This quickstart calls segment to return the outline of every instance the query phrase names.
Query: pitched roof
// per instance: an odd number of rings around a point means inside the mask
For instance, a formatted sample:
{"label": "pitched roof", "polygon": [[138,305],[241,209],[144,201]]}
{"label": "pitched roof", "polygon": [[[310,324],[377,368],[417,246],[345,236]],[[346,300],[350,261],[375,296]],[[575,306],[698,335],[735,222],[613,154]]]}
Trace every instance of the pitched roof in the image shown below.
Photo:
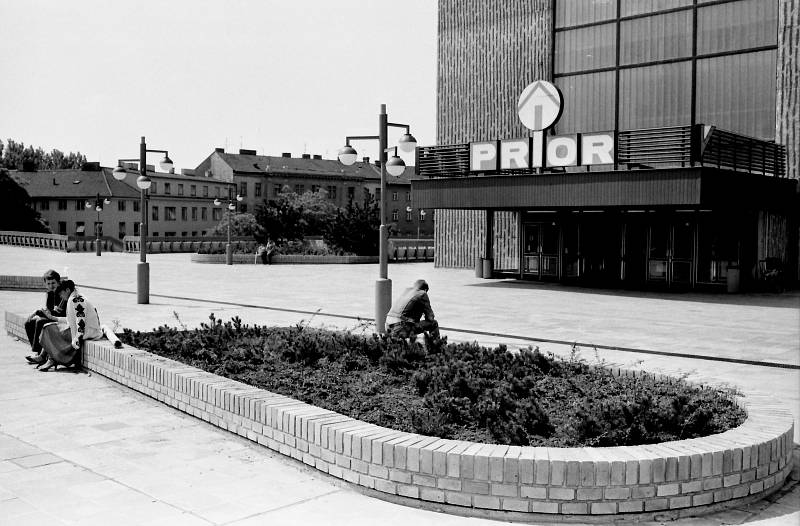
{"label": "pitched roof", "polygon": [[128,185],[115,179],[111,174],[111,168],[102,168],[98,171],[85,171],[77,169],[53,170],[42,170],[34,172],[14,171],[10,172],[10,176],[22,187],[27,191],[31,198],[41,198],[45,197],[60,198],[92,198],[99,194],[105,197],[114,197],[135,198],[139,196],[139,192]]}
{"label": "pitched roof", "polygon": [[[337,160],[256,155],[221,152],[214,152],[222,160],[232,168],[234,172],[242,174],[264,174],[275,173],[288,174],[292,173],[342,178],[379,179],[378,167],[373,164],[361,162],[357,162],[350,166],[345,166]],[[416,177],[414,173],[414,167],[407,166],[404,174],[394,180],[407,181]]]}

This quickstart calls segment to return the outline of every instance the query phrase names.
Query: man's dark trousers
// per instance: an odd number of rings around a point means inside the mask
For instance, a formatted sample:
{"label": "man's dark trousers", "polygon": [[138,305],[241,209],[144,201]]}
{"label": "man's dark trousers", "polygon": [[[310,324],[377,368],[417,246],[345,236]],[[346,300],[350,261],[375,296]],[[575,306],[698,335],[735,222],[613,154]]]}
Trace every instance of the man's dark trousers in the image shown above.
{"label": "man's dark trousers", "polygon": [[41,346],[39,341],[42,330],[45,325],[54,322],[35,314],[26,319],[25,328],[27,336],[33,352],[38,354],[41,350]]}

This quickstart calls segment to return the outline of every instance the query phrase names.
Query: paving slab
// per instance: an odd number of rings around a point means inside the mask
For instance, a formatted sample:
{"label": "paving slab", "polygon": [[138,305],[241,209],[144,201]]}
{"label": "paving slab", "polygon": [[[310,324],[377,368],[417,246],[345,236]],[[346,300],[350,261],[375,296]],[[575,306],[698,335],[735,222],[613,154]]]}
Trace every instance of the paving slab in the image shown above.
{"label": "paving slab", "polygon": [[[5,374],[0,386],[0,524],[400,524],[497,524],[489,520],[454,516],[397,505],[361,494],[357,489],[91,373],[39,373],[22,361],[27,345],[0,334],[0,365]],[[471,271],[434,268],[430,263],[390,264],[395,292],[420,277],[429,280],[433,307],[450,340],[506,344],[511,348],[530,345],[561,355],[571,352],[569,342],[589,343],[578,350],[586,360],[729,382],[749,390],[765,390],[782,397],[800,422],[800,370],[743,363],[744,359],[794,367],[800,364],[800,294],[710,295],[591,290],[564,286],[475,279]],[[164,324],[198,326],[212,313],[223,320],[238,315],[245,323],[274,324],[301,323],[370,331],[366,318],[371,318],[376,265],[192,265],[187,254],[151,254],[151,305],[135,304],[137,255],[70,253],[2,246],[0,250],[0,274],[37,275],[50,268],[64,270],[95,303],[103,322],[142,331]],[[800,524],[800,492],[797,465],[790,484],[773,497],[744,507],[670,524]],[[42,293],[0,290],[0,310],[27,313],[40,306]],[[657,356],[633,349],[668,353]]]}

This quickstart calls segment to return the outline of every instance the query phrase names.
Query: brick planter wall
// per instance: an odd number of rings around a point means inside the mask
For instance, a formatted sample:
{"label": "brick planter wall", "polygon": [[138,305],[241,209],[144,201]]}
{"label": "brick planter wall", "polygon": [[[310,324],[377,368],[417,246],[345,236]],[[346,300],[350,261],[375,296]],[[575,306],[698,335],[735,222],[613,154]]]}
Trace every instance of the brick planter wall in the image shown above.
{"label": "brick planter wall", "polygon": [[[84,365],[89,369],[219,427],[238,434],[336,477],[410,503],[436,503],[454,512],[506,518],[510,515],[531,519],[531,514],[564,515],[646,514],[692,515],[711,508],[739,505],[742,501],[759,499],[779,489],[792,468],[793,417],[771,397],[749,393],[742,399],[749,416],[742,426],[714,436],[642,446],[599,448],[558,448],[494,445],[442,439],[391,430],[243,384],[134,348],[115,349],[106,341],[86,343]],[[24,338],[23,317],[6,312],[6,331]]]}

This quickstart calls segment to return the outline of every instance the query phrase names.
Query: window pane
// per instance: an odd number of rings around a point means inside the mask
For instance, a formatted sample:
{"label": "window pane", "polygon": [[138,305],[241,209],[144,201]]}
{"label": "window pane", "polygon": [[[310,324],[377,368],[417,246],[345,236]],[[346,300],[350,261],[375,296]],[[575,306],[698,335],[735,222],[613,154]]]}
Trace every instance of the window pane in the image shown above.
{"label": "window pane", "polygon": [[566,31],[556,33],[555,64],[555,72],[560,73],[609,67],[614,65],[616,49],[615,24],[605,24],[601,25]]}
{"label": "window pane", "polygon": [[776,87],[775,82],[776,50],[740,54],[697,60],[697,122],[716,126],[722,129],[766,140],[773,140],[775,136],[775,107]]}
{"label": "window pane", "polygon": [[677,12],[625,21],[621,22],[620,60],[623,65],[691,56],[692,48],[692,10]]}
{"label": "window pane", "polygon": [[704,54],[736,50],[777,44],[777,0],[745,0],[704,7],[698,10],[698,54]]}
{"label": "window pane", "polygon": [[614,102],[615,92],[614,87],[615,75],[613,71],[557,78],[556,83],[563,93],[564,99],[564,110],[561,118],[557,124],[557,133],[568,133],[610,130],[614,128]]}
{"label": "window pane", "polygon": [[664,10],[692,5],[692,0],[622,0],[621,11],[621,17],[647,13],[651,13]]}
{"label": "window pane", "polygon": [[556,27],[564,27],[612,19],[616,17],[617,4],[617,0],[557,0],[556,5]]}
{"label": "window pane", "polygon": [[627,130],[678,125],[687,125],[691,123],[691,63],[687,61],[676,63],[620,70],[620,130]]}

